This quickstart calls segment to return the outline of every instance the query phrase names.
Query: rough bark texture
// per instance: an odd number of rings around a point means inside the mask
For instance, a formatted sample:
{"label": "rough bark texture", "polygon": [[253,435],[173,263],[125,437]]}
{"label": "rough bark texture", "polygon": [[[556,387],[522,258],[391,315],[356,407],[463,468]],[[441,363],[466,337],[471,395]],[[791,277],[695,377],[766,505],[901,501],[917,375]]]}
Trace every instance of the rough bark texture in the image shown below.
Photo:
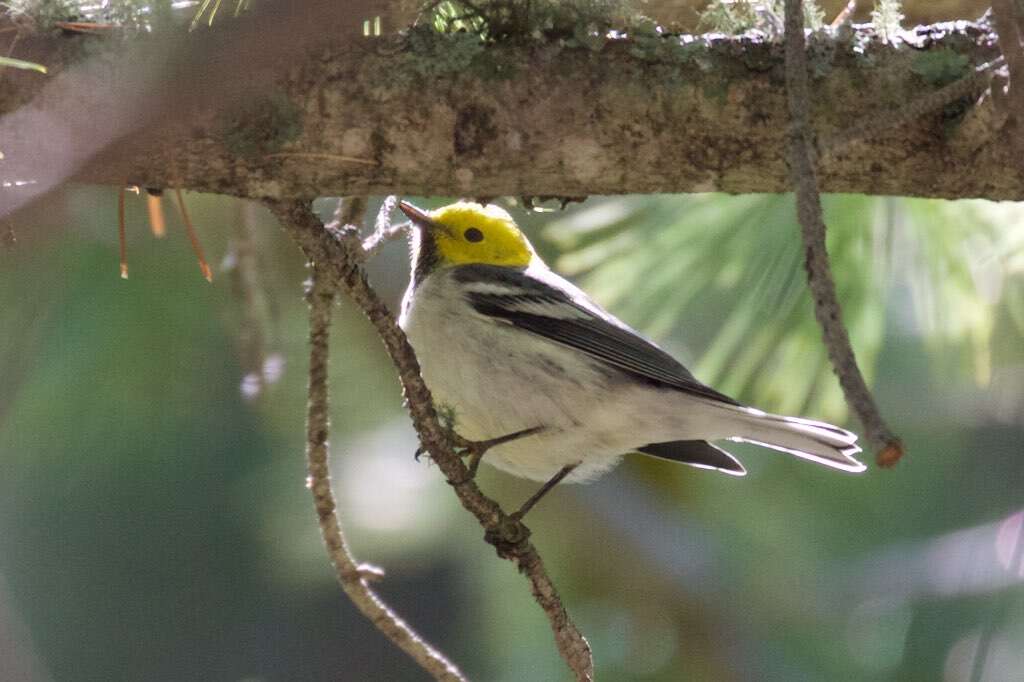
{"label": "rough bark texture", "polygon": [[328,357],[331,310],[335,300],[335,287],[314,266],[307,298],[310,307],[309,328],[310,355],[307,416],[307,446],[308,484],[312,494],[322,536],[339,583],[356,607],[383,633],[435,679],[447,682],[467,682],[465,678],[455,665],[423,639],[382,601],[369,586],[369,581],[383,576],[379,569],[357,564],[348,547],[337,516],[328,462],[329,405],[328,398]]}
{"label": "rough bark texture", "polygon": [[1009,117],[1006,137],[1018,154],[1024,150],[1024,99],[1024,49],[1021,44],[1021,35],[1016,3],[1012,0],[992,0],[993,21],[999,35],[998,40],[999,46],[1006,60],[1009,74],[1008,112]]}
{"label": "rough bark texture", "polygon": [[589,645],[567,612],[537,550],[529,539],[530,531],[520,520],[505,513],[498,504],[482,493],[460,457],[453,449],[450,437],[439,422],[430,392],[423,380],[415,353],[392,314],[368,282],[362,264],[365,254],[358,235],[350,230],[326,229],[304,201],[266,202],[286,231],[298,244],[311,264],[326,281],[339,288],[359,307],[376,329],[398,372],[409,412],[421,443],[453,487],[463,507],[473,514],[485,531],[485,539],[497,549],[499,556],[513,562],[529,582],[534,599],[545,612],[559,651],[579,682],[587,682],[593,679],[594,665]]}
{"label": "rough bark texture", "polygon": [[826,226],[821,204],[814,151],[815,139],[811,124],[804,22],[803,0],[785,0],[786,68],[786,86],[789,112],[790,162],[805,258],[804,262],[817,320],[821,328],[828,355],[848,402],[864,426],[869,442],[878,449],[875,461],[884,466],[894,465],[903,453],[903,445],[884,421],[860,369],[843,318],[826,247]]}
{"label": "rough bark texture", "polygon": [[[537,40],[528,45],[484,46],[467,33],[441,37],[418,29],[406,37],[371,39],[350,36],[337,46],[308,41],[304,50],[290,43],[276,60],[273,32],[263,38],[258,58],[235,49],[240,42],[230,24],[224,35],[190,36],[175,43],[130,41],[88,48],[93,57],[73,59],[84,43],[104,43],[94,36],[42,37],[20,42],[18,56],[48,63],[52,76],[8,70],[0,87],[0,126],[6,177],[36,182],[3,195],[6,212],[62,180],[182,188],[261,198],[282,198],[351,194],[475,195],[566,195],[703,191],[772,192],[787,191],[786,116],[782,44],[750,38],[633,37],[606,41],[597,51]],[[1024,198],[1024,170],[990,124],[990,101],[968,97],[906,125],[833,150],[821,162],[822,191],[941,197]],[[889,116],[918,97],[971,74],[973,67],[998,56],[994,35],[987,26],[961,23],[919,27],[909,40],[893,47],[856,31],[843,38],[814,37],[809,43],[813,124],[823,145],[861,120]],[[247,63],[258,65],[259,78],[235,79]],[[174,55],[173,66],[156,68],[153,54]]]}

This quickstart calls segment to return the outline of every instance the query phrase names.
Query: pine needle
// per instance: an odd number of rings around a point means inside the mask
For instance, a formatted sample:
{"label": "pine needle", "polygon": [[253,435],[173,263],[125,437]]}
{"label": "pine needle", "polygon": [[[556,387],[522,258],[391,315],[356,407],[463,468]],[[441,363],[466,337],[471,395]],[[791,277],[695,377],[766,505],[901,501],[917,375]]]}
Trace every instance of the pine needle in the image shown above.
{"label": "pine needle", "polygon": [[47,74],[47,69],[44,65],[33,62],[7,57],[0,57],[0,67],[8,67],[26,70],[36,71],[43,74]]}
{"label": "pine needle", "polygon": [[205,258],[202,248],[195,231],[185,205],[182,194],[180,189],[175,189],[178,204],[185,227],[194,252],[197,258],[202,274],[207,281],[212,282],[212,271]]}
{"label": "pine needle", "polygon": [[161,197],[153,194],[147,194],[147,206],[151,231],[154,237],[159,238],[163,238],[166,234],[166,229],[164,216],[162,208]]}
{"label": "pine needle", "polygon": [[120,258],[120,276],[124,279],[128,279],[128,270],[126,254],[126,230],[125,207],[125,197],[126,191],[124,187],[120,187],[118,197],[118,227]]}
{"label": "pine needle", "polygon": [[363,164],[364,165],[375,166],[379,165],[377,161],[358,157],[323,153],[285,152],[280,152],[276,153],[268,154],[263,158],[271,159],[273,158],[294,159],[319,159],[342,162]]}

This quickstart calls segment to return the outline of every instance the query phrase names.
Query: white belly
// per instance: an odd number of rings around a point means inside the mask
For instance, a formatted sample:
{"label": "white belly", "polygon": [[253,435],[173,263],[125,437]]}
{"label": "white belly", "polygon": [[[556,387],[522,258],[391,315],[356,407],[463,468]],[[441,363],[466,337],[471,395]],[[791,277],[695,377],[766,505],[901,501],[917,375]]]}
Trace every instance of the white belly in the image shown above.
{"label": "white belly", "polygon": [[680,414],[688,405],[679,403],[680,392],[629,382],[623,375],[603,367],[578,352],[504,323],[488,320],[473,312],[442,271],[429,277],[419,287],[432,287],[429,300],[418,294],[416,304],[404,306],[401,323],[418,355],[424,377],[438,407],[454,411],[456,432],[470,440],[485,440],[540,426],[544,431],[492,448],[482,461],[515,475],[536,480],[547,480],[566,465],[579,464],[567,481],[586,481],[613,467],[623,455],[649,443],[687,438],[699,421],[696,414]]}

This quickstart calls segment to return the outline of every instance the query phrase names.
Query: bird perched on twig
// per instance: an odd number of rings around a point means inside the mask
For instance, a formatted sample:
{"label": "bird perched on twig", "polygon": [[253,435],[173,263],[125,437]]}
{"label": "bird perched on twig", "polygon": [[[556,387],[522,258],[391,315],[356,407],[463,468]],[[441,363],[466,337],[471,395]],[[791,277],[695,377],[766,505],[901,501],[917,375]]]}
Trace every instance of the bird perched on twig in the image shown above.
{"label": "bird perched on twig", "polygon": [[851,473],[866,469],[853,455],[860,451],[853,433],[823,422],[774,415],[749,407],[701,383],[669,354],[594,303],[584,292],[549,269],[506,211],[496,206],[459,202],[428,213],[402,201],[399,208],[412,220],[412,276],[402,304],[400,323],[416,352],[424,378],[437,403],[453,410],[456,433],[470,441],[497,441],[482,460],[511,474],[540,481],[589,481],[616,464],[624,454],[636,452],[741,476],[746,470],[734,456],[708,441],[731,440],[758,444]]}

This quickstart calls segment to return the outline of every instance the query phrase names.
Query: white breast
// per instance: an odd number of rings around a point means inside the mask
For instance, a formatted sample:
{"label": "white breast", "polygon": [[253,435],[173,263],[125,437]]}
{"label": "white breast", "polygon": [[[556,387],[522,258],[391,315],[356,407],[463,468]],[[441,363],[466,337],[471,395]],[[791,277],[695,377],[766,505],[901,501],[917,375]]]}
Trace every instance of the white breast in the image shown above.
{"label": "white breast", "polygon": [[[565,465],[581,463],[569,480],[588,480],[614,465],[622,455],[650,442],[672,439],[679,431],[679,419],[665,418],[679,411],[671,391],[664,391],[666,400],[658,400],[661,391],[632,383],[575,350],[477,313],[463,297],[448,271],[438,270],[421,283],[414,301],[407,291],[400,323],[417,353],[425,380],[437,404],[454,410],[457,431],[466,439],[485,440],[541,425],[545,431],[489,450],[483,461],[515,475],[545,481]],[[675,427],[666,431],[665,423],[675,422]]]}

